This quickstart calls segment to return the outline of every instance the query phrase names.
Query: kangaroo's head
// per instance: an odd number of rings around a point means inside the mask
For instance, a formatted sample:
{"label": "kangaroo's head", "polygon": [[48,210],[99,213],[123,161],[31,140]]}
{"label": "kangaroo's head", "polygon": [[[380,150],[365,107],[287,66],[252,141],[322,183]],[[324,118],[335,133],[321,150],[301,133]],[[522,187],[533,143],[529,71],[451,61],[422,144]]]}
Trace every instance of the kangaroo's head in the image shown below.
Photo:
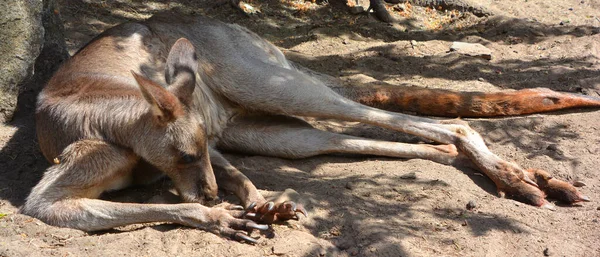
{"label": "kangaroo's head", "polygon": [[132,72],[138,84],[144,98],[150,106],[146,117],[151,121],[147,122],[141,139],[135,150],[141,157],[167,174],[174,182],[183,200],[187,202],[202,202],[216,198],[217,194],[217,185],[209,158],[207,138],[203,121],[197,119],[198,115],[191,114],[192,96],[196,83],[197,61],[194,47],[188,40],[181,38],[172,46],[167,59],[166,80],[169,85],[166,89],[154,82],[142,76]]}

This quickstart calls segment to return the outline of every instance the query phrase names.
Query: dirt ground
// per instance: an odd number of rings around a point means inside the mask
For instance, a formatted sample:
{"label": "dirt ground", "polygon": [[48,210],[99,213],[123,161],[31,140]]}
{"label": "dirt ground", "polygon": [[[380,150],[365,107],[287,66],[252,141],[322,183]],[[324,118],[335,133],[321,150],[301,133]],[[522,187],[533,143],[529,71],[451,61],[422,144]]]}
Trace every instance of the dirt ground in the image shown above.
{"label": "dirt ground", "polygon": [[[292,188],[300,193],[311,217],[274,226],[271,231],[260,236],[258,245],[242,244],[207,232],[168,224],[137,225],[96,233],[52,227],[16,212],[47,166],[37,147],[33,118],[36,90],[30,88],[19,100],[19,110],[13,122],[0,126],[0,256],[314,256],[318,255],[347,256],[600,256],[600,110],[572,110],[555,113],[495,119],[468,119],[469,123],[483,135],[492,151],[527,168],[542,168],[564,180],[585,183],[579,190],[593,200],[575,207],[559,205],[555,212],[496,197],[494,184],[475,170],[441,165],[429,161],[368,157],[326,156],[301,160],[288,160],[258,156],[227,155],[265,194]],[[340,79],[345,83],[383,82],[471,91],[489,91],[541,87],[600,96],[600,2],[596,0],[457,1],[454,10],[438,10],[411,5],[389,7],[397,21],[390,26],[365,15],[351,15],[342,1],[331,0],[327,3],[281,0],[247,1],[259,14],[247,17],[227,5],[214,5],[213,1],[62,1],[59,11],[64,21],[69,49],[73,53],[100,32],[123,21],[144,19],[156,12],[177,9],[247,26],[285,51],[290,59],[314,70]],[[415,138],[355,123],[314,121],[319,128],[379,139],[415,142]],[[110,200],[144,202],[171,197],[169,181],[162,181],[151,187],[129,189],[105,196]],[[491,61],[447,52],[453,41],[480,42],[493,51]],[[467,7],[476,2],[492,15],[483,18],[470,13]],[[477,204],[473,211],[465,207],[470,200]]]}

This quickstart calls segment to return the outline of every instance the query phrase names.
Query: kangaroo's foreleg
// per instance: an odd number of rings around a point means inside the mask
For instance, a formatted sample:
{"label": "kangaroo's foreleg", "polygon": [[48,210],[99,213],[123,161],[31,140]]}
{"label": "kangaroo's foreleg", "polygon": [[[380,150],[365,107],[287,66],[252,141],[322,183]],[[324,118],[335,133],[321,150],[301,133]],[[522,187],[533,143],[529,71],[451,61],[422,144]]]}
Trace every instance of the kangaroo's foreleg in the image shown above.
{"label": "kangaroo's foreleg", "polygon": [[[224,150],[292,159],[303,158],[324,154],[337,153],[373,155],[403,158],[417,158],[428,159],[445,164],[453,164],[461,160],[468,161],[465,157],[461,156],[454,145],[445,145],[409,144],[381,141],[350,136],[315,129],[307,123],[296,118],[281,116],[257,115],[236,118],[225,130],[218,144],[219,148]],[[297,218],[297,212],[306,213],[303,207],[292,202],[272,203],[265,203],[264,198],[258,194],[253,184],[234,167],[224,160],[215,160],[211,151],[211,159],[219,187],[235,192],[238,197],[243,200],[244,205],[248,206],[252,203],[257,203],[258,220],[262,222],[270,222],[283,219]],[[268,207],[274,211],[267,211]]]}
{"label": "kangaroo's foreleg", "polygon": [[203,229],[238,239],[256,242],[241,231],[248,229],[266,229],[266,226],[259,225],[249,220],[241,219],[244,211],[237,209],[210,208],[197,203],[171,204],[151,204],[117,203],[97,199],[102,192],[107,190],[122,188],[131,183],[131,170],[139,159],[132,151],[102,141],[92,140],[82,140],[69,145],[58,158],[60,164],[53,165],[48,169],[39,183],[35,186],[21,209],[22,213],[35,217],[51,225],[74,228],[86,231],[102,230],[132,224],[154,222],[170,222]]}
{"label": "kangaroo's foreleg", "polygon": [[306,216],[308,215],[303,206],[291,201],[276,202],[268,201],[260,194],[254,184],[241,172],[227,161],[218,151],[211,149],[210,152],[211,162],[219,188],[232,192],[238,197],[248,212],[245,216],[262,223],[270,223],[292,219],[298,219],[298,212]]}

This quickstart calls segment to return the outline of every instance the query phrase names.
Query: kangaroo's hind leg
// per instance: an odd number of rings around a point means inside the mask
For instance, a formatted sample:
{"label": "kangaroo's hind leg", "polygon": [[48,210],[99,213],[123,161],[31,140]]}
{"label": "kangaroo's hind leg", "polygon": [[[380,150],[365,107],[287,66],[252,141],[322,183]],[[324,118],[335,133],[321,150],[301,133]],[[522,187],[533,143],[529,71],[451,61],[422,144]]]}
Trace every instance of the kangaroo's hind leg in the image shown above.
{"label": "kangaroo's hind leg", "polygon": [[[472,162],[490,178],[494,181],[500,194],[506,193],[522,201],[539,206],[547,205],[546,194],[542,190],[546,187],[541,187],[533,180],[537,180],[531,173],[514,163],[503,160],[488,149],[482,137],[465,123],[453,121],[441,121],[386,111],[366,106],[352,101],[341,96],[334,92],[317,79],[297,70],[290,69],[256,60],[252,62],[245,60],[237,64],[245,69],[244,73],[228,73],[229,79],[236,81],[235,85],[226,85],[220,89],[215,89],[232,101],[245,108],[276,114],[280,114],[324,118],[332,118],[349,121],[356,121],[379,126],[419,136],[444,144],[453,144],[463,153],[470,158]],[[569,202],[584,200],[588,200],[573,188],[558,189],[571,196],[560,199]]]}
{"label": "kangaroo's hind leg", "polygon": [[466,160],[464,156],[460,155],[455,146],[450,144],[443,145],[413,144],[370,139],[324,131],[316,129],[306,122],[297,118],[287,116],[265,115],[249,115],[237,118],[226,128],[221,139],[218,144],[219,148],[224,150],[291,159],[297,159],[326,154],[370,155],[411,159],[415,158],[431,160],[443,164],[454,164],[462,160]]}

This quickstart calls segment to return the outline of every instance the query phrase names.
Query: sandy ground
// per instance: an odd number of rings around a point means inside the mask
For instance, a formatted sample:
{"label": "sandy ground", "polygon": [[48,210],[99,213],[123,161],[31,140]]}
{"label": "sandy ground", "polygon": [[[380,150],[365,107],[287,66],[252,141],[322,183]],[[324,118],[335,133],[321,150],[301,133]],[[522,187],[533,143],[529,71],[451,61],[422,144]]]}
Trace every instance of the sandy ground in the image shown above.
{"label": "sandy ground", "polygon": [[[600,159],[600,110],[575,110],[523,117],[469,120],[472,127],[481,132],[492,151],[527,168],[542,168],[567,181],[582,181],[585,185],[579,190],[594,200],[577,207],[559,206],[555,212],[496,197],[494,185],[475,170],[446,166],[422,160],[402,160],[387,158],[326,156],[294,161],[258,156],[226,155],[266,193],[292,188],[300,193],[310,212],[310,218],[273,226],[273,230],[260,236],[258,246],[243,244],[202,231],[166,224],[138,225],[97,233],[52,227],[16,212],[47,166],[37,147],[33,118],[35,90],[28,90],[19,101],[20,109],[14,121],[0,126],[0,256],[313,256],[317,255],[392,256],[600,256]],[[392,12],[397,22],[391,26],[366,16],[349,14],[344,4],[334,0],[328,4],[283,0],[250,1],[251,5],[262,10],[258,16],[246,17],[226,5],[211,7],[212,1],[82,1],[59,1],[67,32],[67,42],[72,53],[100,32],[123,21],[144,19],[156,12],[176,8],[247,26],[286,51],[291,59],[314,70],[339,78],[346,83],[367,83],[372,81],[474,91],[489,91],[539,87],[596,95],[600,92],[600,5],[597,0],[455,1],[465,5],[476,1],[493,15],[479,18],[459,7],[456,11],[438,11],[414,6]],[[415,142],[414,138],[357,123],[316,122],[320,128],[374,138]],[[170,181],[162,181],[151,187],[130,189],[105,196],[111,200],[145,202],[154,197],[169,197]],[[456,40],[481,43],[494,51],[492,61],[448,53],[449,45]],[[478,206],[472,211],[464,207],[472,200]],[[406,179],[405,175],[414,172],[416,179]]]}

